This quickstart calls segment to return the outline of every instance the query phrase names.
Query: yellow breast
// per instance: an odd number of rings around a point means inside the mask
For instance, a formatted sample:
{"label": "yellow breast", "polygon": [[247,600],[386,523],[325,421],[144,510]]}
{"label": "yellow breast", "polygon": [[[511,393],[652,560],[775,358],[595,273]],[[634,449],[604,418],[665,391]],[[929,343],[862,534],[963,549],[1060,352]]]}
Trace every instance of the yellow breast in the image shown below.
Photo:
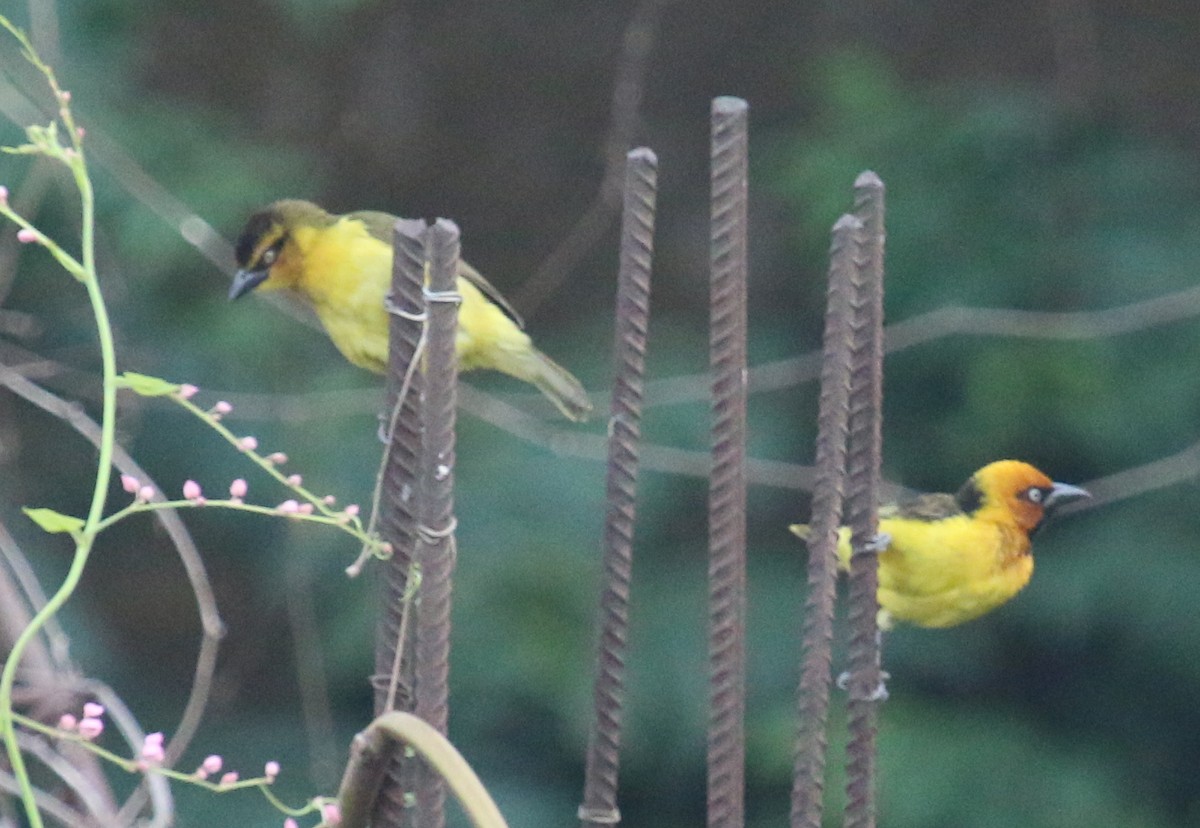
{"label": "yellow breast", "polygon": [[[337,349],[353,364],[378,373],[385,373],[388,359],[388,315],[383,304],[392,279],[392,248],[370,234],[362,222],[343,218],[329,228],[297,228],[293,239],[302,256],[293,283],[302,296],[308,299]],[[528,336],[474,285],[459,277],[456,288],[461,295],[456,346],[461,370],[488,368],[507,370],[514,355],[529,353],[531,346]]]}
{"label": "yellow breast", "polygon": [[347,360],[359,366],[378,373],[386,371],[388,344],[388,316],[384,307],[384,298],[390,286],[392,254],[389,246],[369,235],[362,223],[343,219],[327,229],[299,228],[294,233],[294,241],[302,256],[296,288],[311,304],[334,344]]}
{"label": "yellow breast", "polygon": [[[892,618],[927,627],[949,627],[973,619],[1007,602],[1028,583],[1034,569],[1028,536],[1016,527],[963,515],[936,521],[885,518],[880,521],[880,531],[890,536],[890,545],[879,556],[879,602],[884,612],[881,621],[886,627]],[[849,561],[848,537],[840,544],[839,553],[844,563]]]}

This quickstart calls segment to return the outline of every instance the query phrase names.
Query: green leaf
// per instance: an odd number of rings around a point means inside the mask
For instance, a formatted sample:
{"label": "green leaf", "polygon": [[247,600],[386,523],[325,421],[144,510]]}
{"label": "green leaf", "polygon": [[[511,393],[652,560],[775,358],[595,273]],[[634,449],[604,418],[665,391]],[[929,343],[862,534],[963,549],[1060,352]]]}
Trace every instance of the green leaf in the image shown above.
{"label": "green leaf", "polygon": [[117,378],[118,387],[128,389],[142,396],[149,397],[165,396],[179,393],[181,386],[167,381],[160,378],[127,371]]}
{"label": "green leaf", "polygon": [[60,513],[52,509],[46,508],[23,508],[24,513],[45,531],[52,534],[61,533],[68,533],[75,537],[82,529],[85,523],[82,519]]}
{"label": "green leaf", "polygon": [[38,147],[31,144],[24,144],[19,146],[5,146],[0,148],[3,152],[11,154],[22,154],[26,155],[41,154],[42,150]]}

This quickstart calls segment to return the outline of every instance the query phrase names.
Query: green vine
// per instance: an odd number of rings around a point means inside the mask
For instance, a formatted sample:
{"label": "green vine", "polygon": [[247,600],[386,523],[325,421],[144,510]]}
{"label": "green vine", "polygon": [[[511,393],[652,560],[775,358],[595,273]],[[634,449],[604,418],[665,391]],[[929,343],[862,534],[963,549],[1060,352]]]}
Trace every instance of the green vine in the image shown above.
{"label": "green vine", "polygon": [[[191,401],[196,388],[130,372],[118,375],[113,334],[95,267],[95,203],[84,147],[85,130],[77,124],[70,108],[71,93],[61,88],[53,69],[39,57],[25,33],[0,14],[0,25],[17,40],[26,59],[43,75],[58,106],[57,119],[46,126],[28,126],[26,144],[1,149],[11,154],[44,156],[67,166],[79,193],[81,212],[81,245],[77,258],[11,208],[7,189],[0,185],[0,214],[18,227],[17,240],[42,247],[87,290],[98,338],[102,370],[101,432],[94,486],[87,515],[82,518],[43,508],[25,508],[25,514],[46,532],[68,534],[76,545],[66,578],[18,636],[0,675],[0,734],[17,784],[30,828],[44,828],[30,776],[17,741],[16,726],[57,738],[79,740],[97,755],[129,771],[156,772],[173,779],[189,781],[222,791],[257,786],[278,809],[291,816],[337,807],[331,800],[317,798],[304,809],[288,809],[266,788],[269,778],[227,783],[207,783],[204,778],[124,758],[89,743],[87,739],[22,716],[13,709],[13,692],[18,666],[30,644],[75,592],[99,533],[126,517],[148,511],[208,506],[240,510],[329,525],[349,533],[379,558],[390,556],[391,548],[363,526],[356,507],[335,508],[332,497],[322,497],[305,488],[297,475],[286,475],[279,469],[285,458],[280,454],[260,455],[255,438],[235,435],[220,420],[230,407],[224,402],[206,411]],[[166,397],[201,419],[295,497],[273,507],[244,503],[245,481],[235,481],[227,498],[207,500],[193,480],[184,485],[184,499],[166,499],[131,478],[122,478],[122,486],[134,496],[132,502],[105,516],[107,497],[112,480],[117,394],[122,388],[146,397]]]}

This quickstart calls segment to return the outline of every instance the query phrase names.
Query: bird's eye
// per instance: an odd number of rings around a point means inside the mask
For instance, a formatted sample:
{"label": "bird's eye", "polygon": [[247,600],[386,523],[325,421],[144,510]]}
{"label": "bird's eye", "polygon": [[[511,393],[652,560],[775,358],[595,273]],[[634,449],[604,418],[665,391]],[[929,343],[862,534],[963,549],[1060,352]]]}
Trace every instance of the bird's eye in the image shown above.
{"label": "bird's eye", "polygon": [[1035,504],[1039,504],[1043,501],[1045,494],[1040,488],[1033,487],[1025,491],[1024,495],[1027,500]]}
{"label": "bird's eye", "polygon": [[278,252],[276,248],[272,247],[267,249],[262,255],[260,260],[262,265],[265,267],[270,267],[276,260]]}

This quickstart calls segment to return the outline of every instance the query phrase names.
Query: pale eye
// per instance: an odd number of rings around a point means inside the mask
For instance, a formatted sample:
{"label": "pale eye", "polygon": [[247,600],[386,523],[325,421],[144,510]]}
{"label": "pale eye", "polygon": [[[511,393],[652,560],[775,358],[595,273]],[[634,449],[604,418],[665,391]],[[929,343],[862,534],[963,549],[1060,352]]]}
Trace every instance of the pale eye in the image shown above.
{"label": "pale eye", "polygon": [[277,257],[277,250],[274,248],[268,248],[262,255],[260,260],[262,265],[265,267],[269,267],[274,264]]}
{"label": "pale eye", "polygon": [[1038,488],[1032,488],[1025,491],[1025,496],[1031,503],[1038,504],[1042,503],[1044,496],[1044,494],[1042,490]]}

